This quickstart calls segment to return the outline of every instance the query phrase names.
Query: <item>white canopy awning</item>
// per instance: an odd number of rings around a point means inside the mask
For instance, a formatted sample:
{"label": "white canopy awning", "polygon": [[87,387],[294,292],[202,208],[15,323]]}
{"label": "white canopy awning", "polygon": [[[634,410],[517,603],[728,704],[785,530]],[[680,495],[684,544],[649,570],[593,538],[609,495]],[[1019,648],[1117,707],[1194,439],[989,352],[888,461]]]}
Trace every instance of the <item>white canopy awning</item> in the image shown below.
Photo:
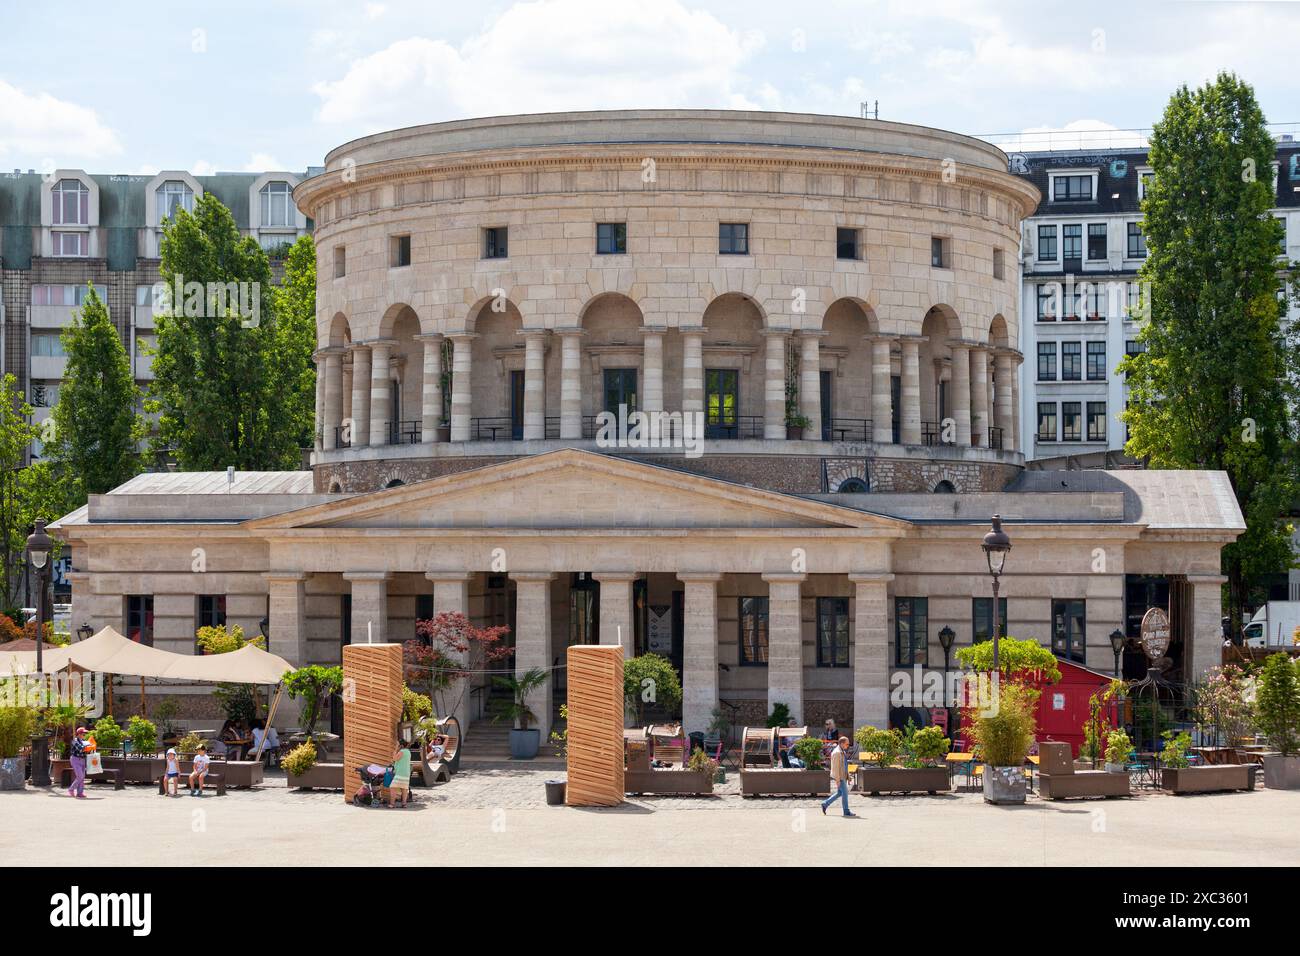
{"label": "white canopy awning", "polygon": [[[276,684],[293,668],[286,660],[250,645],[229,653],[216,655],[178,654],[131,641],[109,626],[90,638],[64,647],[44,649],[42,662],[46,673],[60,670],[70,664],[89,671],[119,675],[190,681],[259,684]],[[0,676],[28,674],[35,672],[35,651],[5,653],[0,644]]]}

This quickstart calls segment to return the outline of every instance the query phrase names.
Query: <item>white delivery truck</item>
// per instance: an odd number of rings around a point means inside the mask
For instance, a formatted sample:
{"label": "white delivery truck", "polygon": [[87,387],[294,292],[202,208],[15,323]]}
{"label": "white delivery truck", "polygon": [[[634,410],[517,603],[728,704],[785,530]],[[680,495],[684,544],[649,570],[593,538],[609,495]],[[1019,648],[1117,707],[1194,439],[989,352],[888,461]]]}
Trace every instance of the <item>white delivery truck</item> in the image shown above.
{"label": "white delivery truck", "polygon": [[1243,630],[1243,645],[1250,647],[1289,647],[1294,645],[1293,636],[1297,627],[1300,627],[1300,601],[1271,601],[1259,608]]}

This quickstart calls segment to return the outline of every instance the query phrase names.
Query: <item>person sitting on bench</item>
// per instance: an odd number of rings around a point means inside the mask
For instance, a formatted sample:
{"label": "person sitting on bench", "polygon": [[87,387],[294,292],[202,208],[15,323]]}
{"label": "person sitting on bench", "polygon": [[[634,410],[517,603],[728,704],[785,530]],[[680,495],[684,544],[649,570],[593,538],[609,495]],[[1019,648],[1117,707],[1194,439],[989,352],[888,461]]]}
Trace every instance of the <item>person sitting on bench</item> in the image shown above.
{"label": "person sitting on bench", "polygon": [[209,769],[210,759],[207,754],[205,746],[200,745],[197,749],[193,759],[193,769],[188,779],[190,788],[191,796],[202,796],[202,789]]}
{"label": "person sitting on bench", "polygon": [[266,728],[264,723],[260,718],[253,722],[251,734],[252,742],[249,752],[251,754],[257,754],[260,748],[263,756],[268,758],[278,753],[279,745],[278,735],[274,727]]}

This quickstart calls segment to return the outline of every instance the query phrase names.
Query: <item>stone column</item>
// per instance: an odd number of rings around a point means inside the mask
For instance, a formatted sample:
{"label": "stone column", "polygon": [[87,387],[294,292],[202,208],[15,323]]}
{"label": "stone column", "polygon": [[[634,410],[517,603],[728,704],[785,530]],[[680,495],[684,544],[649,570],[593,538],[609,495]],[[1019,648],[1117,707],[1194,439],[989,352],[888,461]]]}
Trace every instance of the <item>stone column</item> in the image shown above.
{"label": "stone column", "polygon": [[707,730],[713,710],[718,707],[719,696],[718,675],[717,584],[723,575],[719,572],[679,572],[676,577],[685,583],[683,614],[683,721],[686,732]]}
{"label": "stone column", "polygon": [[894,575],[886,573],[860,573],[848,575],[855,586],[853,641],[853,712],[854,728],[870,724],[880,728],[888,727],[889,711],[889,659],[888,586]]}
{"label": "stone column", "polygon": [[371,353],[368,345],[356,344],[352,346],[353,357],[350,447],[356,448],[368,445],[370,432],[371,366]]}
{"label": "stone column", "polygon": [[476,337],[474,333],[453,333],[448,336],[453,343],[451,413],[450,418],[451,433],[450,437],[452,441],[464,442],[470,440],[471,430],[471,340]]}
{"label": "stone column", "polygon": [[[474,576],[472,572],[441,571],[437,572],[426,572],[425,576],[433,585],[433,610],[435,615],[442,613],[459,613],[469,616],[469,584]],[[467,737],[471,721],[483,715],[470,713],[470,708],[474,702],[471,697],[471,687],[485,679],[471,676],[464,679],[463,686],[456,688],[451,694],[453,714],[461,725],[462,737]],[[472,668],[479,667],[482,662],[469,661],[468,666]],[[465,663],[465,655],[456,654],[461,661]]]}
{"label": "stone column", "polygon": [[683,351],[681,404],[684,415],[692,413],[702,414],[704,410],[704,370],[702,349],[704,335],[707,330],[701,326],[693,326],[680,328]]}
{"label": "stone column", "polygon": [[791,717],[798,723],[803,723],[803,658],[800,592],[802,582],[807,575],[800,573],[769,573],[762,576],[769,586],[769,618],[768,711],[778,702],[788,705]]}
{"label": "stone column", "polygon": [[640,410],[647,412],[660,412],[664,410],[663,365],[663,345],[666,326],[646,326],[641,329],[643,336],[643,379],[640,398]]}
{"label": "stone column", "polygon": [[549,674],[546,682],[528,698],[528,703],[536,718],[536,725],[543,743],[549,738],[553,705],[553,682],[550,669],[553,663],[552,650],[551,583],[555,576],[553,572],[514,572],[510,575],[516,582],[515,672],[518,679],[534,667],[544,669]]}
{"label": "stone column", "polygon": [[764,440],[784,440],[786,436],[785,414],[786,398],[785,384],[786,380],[786,352],[789,329],[768,329],[763,333],[766,337],[765,377],[764,396]]}
{"label": "stone column", "polygon": [[372,447],[389,444],[389,428],[392,417],[391,349],[397,344],[394,340],[373,340],[371,344],[372,353],[371,362],[370,428],[369,443]]}
{"label": "stone column", "polygon": [[800,361],[800,412],[810,421],[804,432],[805,439],[822,440],[822,421],[820,373],[820,340],[826,333],[819,331],[805,331],[800,333],[801,352]]}
{"label": "stone column", "polygon": [[1013,396],[1012,391],[1013,365],[1010,353],[1004,350],[1000,350],[995,353],[994,423],[1002,432],[1004,450],[1015,450],[1013,413]]}
{"label": "stone column", "polygon": [[630,660],[634,654],[634,611],[632,597],[632,583],[638,576],[636,572],[595,572],[592,577],[600,583],[599,628],[600,644],[605,645],[621,644],[624,650],[624,661]]}
{"label": "stone column", "polygon": [[972,437],[971,408],[971,379],[970,350],[968,345],[953,343],[951,347],[952,355],[952,377],[949,391],[956,434],[956,444],[970,446]]}
{"label": "stone column", "polygon": [[307,641],[305,605],[305,588],[306,572],[271,572],[267,575],[268,599],[268,625],[275,652],[297,668],[310,664]]}
{"label": "stone column", "polygon": [[583,329],[557,329],[557,335],[561,336],[562,366],[560,419],[560,437],[564,440],[577,440],[582,438],[582,386],[581,363],[581,338],[585,334]]}
{"label": "stone column", "polygon": [[1221,665],[1223,636],[1222,631],[1222,585],[1228,580],[1225,576],[1217,574],[1187,574],[1187,580],[1191,587],[1191,621],[1186,636],[1189,644],[1190,662],[1184,661],[1183,670],[1185,677],[1198,682],[1206,679],[1211,668]]}
{"label": "stone column", "polygon": [[546,330],[528,329],[520,332],[525,340],[525,370],[523,440],[541,440],[545,438],[545,372]]}
{"label": "stone column", "polygon": [[315,451],[321,451],[324,447],[325,417],[324,410],[324,398],[326,383],[326,356],[323,350],[317,350],[313,355],[316,372],[314,412],[313,425],[314,437],[313,444]]}
{"label": "stone column", "polygon": [[885,336],[871,336],[872,354],[871,379],[872,437],[873,442],[881,444],[891,444],[893,440],[892,425],[891,350],[893,338]]}
{"label": "stone column", "polygon": [[323,419],[323,448],[328,451],[337,448],[337,430],[342,423],[344,398],[342,374],[342,352],[338,348],[324,349],[324,375],[325,381]]}
{"label": "stone column", "polygon": [[903,444],[918,445],[922,443],[921,420],[921,391],[919,371],[919,346],[927,337],[917,336],[906,336],[901,339],[901,392],[900,437]]}
{"label": "stone column", "polygon": [[1022,445],[1021,437],[1021,416],[1019,382],[1020,367],[1023,360],[1022,356],[1016,354],[1013,358],[1012,378],[1011,382],[1012,404],[1012,417],[1014,438],[1012,449],[1019,451]]}
{"label": "stone column", "polygon": [[969,351],[970,359],[971,445],[988,447],[988,429],[990,424],[989,407],[987,351],[983,348],[973,346]]}
{"label": "stone column", "polygon": [[342,577],[351,583],[352,602],[351,643],[383,643],[389,640],[387,621],[388,606],[387,601],[387,584],[390,572],[345,572]]}
{"label": "stone column", "polygon": [[421,439],[423,443],[432,443],[437,441],[437,428],[443,417],[443,393],[441,384],[442,368],[442,346],[443,336],[438,333],[428,333],[415,337],[423,343],[421,427]]}

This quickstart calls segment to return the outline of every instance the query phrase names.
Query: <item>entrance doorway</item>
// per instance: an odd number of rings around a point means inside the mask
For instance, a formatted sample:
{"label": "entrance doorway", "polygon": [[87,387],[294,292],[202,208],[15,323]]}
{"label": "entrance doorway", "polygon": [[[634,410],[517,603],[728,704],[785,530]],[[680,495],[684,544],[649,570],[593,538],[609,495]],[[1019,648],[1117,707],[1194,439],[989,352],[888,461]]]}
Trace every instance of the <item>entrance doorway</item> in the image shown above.
{"label": "entrance doorway", "polygon": [[733,369],[707,369],[705,373],[705,409],[706,415],[705,438],[726,439],[738,437],[738,371]]}
{"label": "entrance doorway", "polygon": [[834,417],[833,394],[833,370],[820,370],[821,432],[821,440],[830,442],[832,434],[832,422]]}
{"label": "entrance doorway", "polygon": [[637,368],[612,368],[604,370],[604,410],[618,416],[620,406],[626,406],[628,415],[637,410]]}
{"label": "entrance doorway", "polygon": [[509,383],[510,393],[511,436],[513,440],[521,440],[523,436],[524,410],[525,372],[521,370],[511,370]]}

